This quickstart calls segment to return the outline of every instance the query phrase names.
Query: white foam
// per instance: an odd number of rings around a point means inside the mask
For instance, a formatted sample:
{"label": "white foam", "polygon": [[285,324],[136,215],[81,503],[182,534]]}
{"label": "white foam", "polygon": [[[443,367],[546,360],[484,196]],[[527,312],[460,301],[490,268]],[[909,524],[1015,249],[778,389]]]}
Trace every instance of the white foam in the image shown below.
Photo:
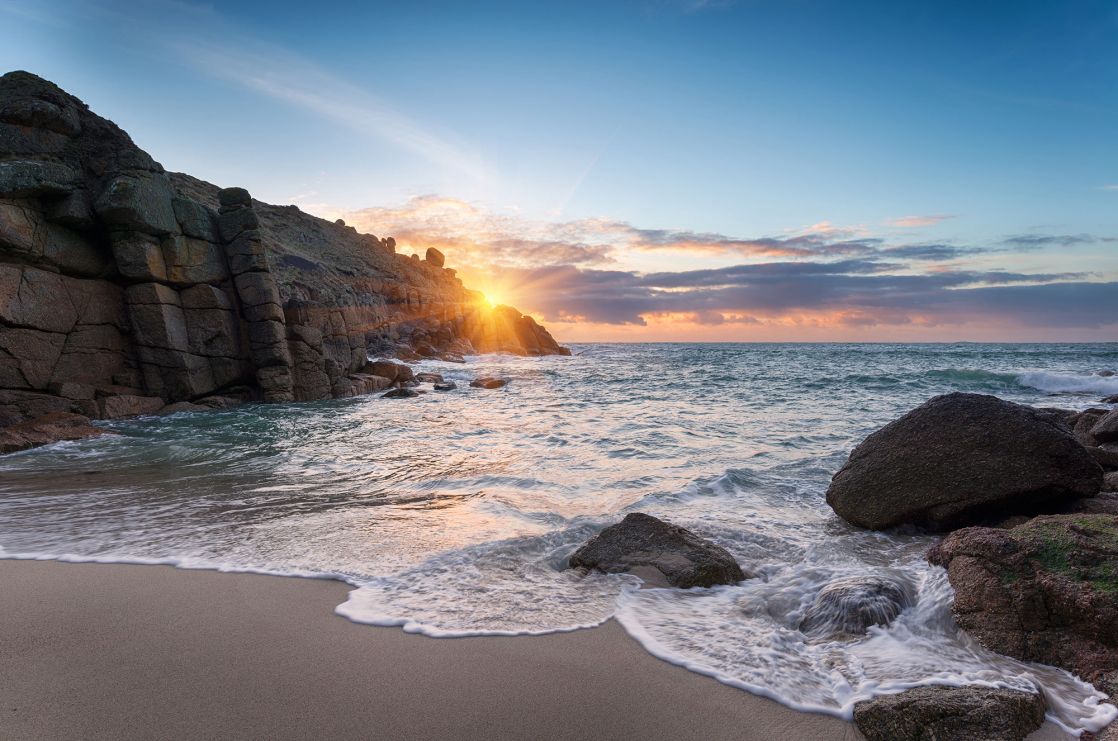
{"label": "white foam", "polygon": [[1083,375],[1047,372],[1024,372],[1017,377],[1018,384],[1050,393],[1094,393],[1102,395],[1118,394],[1118,376]]}

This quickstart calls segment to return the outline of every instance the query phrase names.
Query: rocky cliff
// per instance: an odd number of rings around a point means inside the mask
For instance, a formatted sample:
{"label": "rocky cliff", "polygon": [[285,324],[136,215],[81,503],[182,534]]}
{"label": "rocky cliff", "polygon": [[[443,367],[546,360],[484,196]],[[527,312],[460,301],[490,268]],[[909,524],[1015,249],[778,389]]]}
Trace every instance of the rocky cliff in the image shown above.
{"label": "rocky cliff", "polygon": [[280,402],[346,396],[371,390],[361,372],[369,354],[454,357],[470,353],[567,354],[542,326],[510,307],[487,308],[478,293],[465,288],[436,249],[422,259],[395,254],[395,243],[308,215],[294,208],[255,202],[243,188],[221,188],[183,174],[168,173],[120,129],[50,82],[23,71],[0,76],[0,425],[57,410],[104,418],[151,411],[166,403],[232,397]]}

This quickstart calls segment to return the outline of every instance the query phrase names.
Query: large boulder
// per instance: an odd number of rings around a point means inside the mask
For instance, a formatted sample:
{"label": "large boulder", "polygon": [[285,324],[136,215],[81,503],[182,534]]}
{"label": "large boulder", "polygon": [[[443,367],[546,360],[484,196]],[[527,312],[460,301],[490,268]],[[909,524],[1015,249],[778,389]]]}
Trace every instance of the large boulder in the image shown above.
{"label": "large boulder", "polygon": [[439,250],[430,246],[426,252],[425,258],[427,262],[436,267],[443,267],[445,263],[445,255]]}
{"label": "large boulder", "polygon": [[1098,442],[1109,442],[1118,441],[1118,408],[1108,412],[1099,419],[1091,429],[1091,434]]}
{"label": "large boulder", "polygon": [[914,592],[912,585],[901,577],[871,576],[851,576],[837,579],[824,586],[806,611],[798,628],[813,639],[830,639],[862,636],[872,626],[889,624],[906,608],[913,604]]}
{"label": "large boulder", "polygon": [[869,436],[853,450],[846,464],[834,476],[826,495],[828,504],[846,521],[865,528],[882,529],[908,524],[941,531],[1012,514],[1051,511],[1077,498],[1096,495],[1102,485],[1102,469],[1056,415],[985,395],[954,393],[934,398]]}
{"label": "large boulder", "polygon": [[897,694],[881,696],[855,704],[853,721],[869,741],[1020,741],[1042,726],[1047,706],[1042,695],[1036,693],[973,686],[959,687],[930,686],[910,689]]}
{"label": "large boulder", "polygon": [[27,449],[65,440],[75,440],[100,436],[104,431],[91,425],[89,417],[65,412],[50,412],[37,418],[9,426],[0,430],[0,453],[8,453]]}
{"label": "large boulder", "polygon": [[655,586],[669,585],[682,588],[709,587],[719,584],[731,584],[744,580],[746,576],[731,554],[723,548],[683,528],[643,513],[630,513],[619,523],[606,528],[575,552],[569,559],[570,568],[594,569],[609,573],[633,573]]}
{"label": "large boulder", "polygon": [[928,552],[930,562],[945,567],[955,592],[953,608],[957,623],[986,647],[1011,657],[1063,667],[1090,681],[1118,669],[1118,515],[1078,513],[1037,517],[1011,530],[971,527],[953,532]]}

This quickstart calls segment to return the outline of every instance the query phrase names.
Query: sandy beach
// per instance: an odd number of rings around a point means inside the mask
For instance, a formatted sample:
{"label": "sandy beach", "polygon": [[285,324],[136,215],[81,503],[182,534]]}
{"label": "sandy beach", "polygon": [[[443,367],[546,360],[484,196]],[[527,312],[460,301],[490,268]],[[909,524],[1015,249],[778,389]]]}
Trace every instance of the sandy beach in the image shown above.
{"label": "sandy beach", "polygon": [[[653,658],[613,622],[596,629],[537,637],[436,639],[350,623],[332,612],[348,588],[337,582],[172,569],[168,567],[0,561],[0,672],[0,737],[7,739],[86,739],[163,738],[602,739],[860,739],[852,724],[822,715],[799,713]],[[1049,724],[1035,739],[1064,737]]]}

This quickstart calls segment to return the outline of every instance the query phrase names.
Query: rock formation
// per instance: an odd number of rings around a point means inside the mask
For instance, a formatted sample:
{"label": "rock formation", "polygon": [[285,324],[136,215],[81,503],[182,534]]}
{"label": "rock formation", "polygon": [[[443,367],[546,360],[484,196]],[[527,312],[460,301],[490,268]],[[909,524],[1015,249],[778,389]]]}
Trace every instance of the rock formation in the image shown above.
{"label": "rock formation", "polygon": [[953,611],[960,626],[990,649],[1016,658],[1059,666],[1093,682],[1118,669],[1118,515],[1079,513],[1036,517],[1011,530],[971,527],[953,532],[929,551],[929,560],[946,568],[955,593]]}
{"label": "rock formation", "polygon": [[732,584],[743,580],[747,577],[728,551],[688,530],[643,513],[630,513],[619,523],[606,528],[574,553],[568,561],[571,568],[595,569],[609,573],[634,573],[654,586],[669,585],[682,588],[709,587],[719,584]]}
{"label": "rock formation", "polygon": [[369,352],[431,356],[501,351],[537,355],[566,353],[542,327],[510,307],[490,312],[479,293],[467,290],[435,249],[421,262],[395,254],[395,239],[382,239],[284,207],[255,202],[243,188],[221,188],[182,174],[168,173],[120,129],[53,84],[24,71],[0,76],[0,426],[54,412],[76,412],[95,419],[156,411],[167,403],[208,399],[309,400],[366,393],[375,385],[363,371]]}
{"label": "rock formation", "polygon": [[1103,472],[1090,453],[1077,441],[1058,414],[976,394],[954,393],[934,398],[869,436],[853,450],[847,463],[833,477],[826,500],[841,518],[861,527],[880,529],[909,524],[940,531],[983,522],[987,517],[1057,511],[1077,498],[1094,496],[1101,489]]}
{"label": "rock formation", "polygon": [[913,604],[915,589],[902,577],[876,576],[856,576],[837,579],[821,589],[813,602],[807,609],[798,628],[814,640],[832,640],[838,638],[849,638],[864,635],[871,626],[889,624],[906,608]]}
{"label": "rock formation", "polygon": [[868,741],[933,741],[950,739],[960,741],[1020,741],[1043,725],[1047,704],[1041,694],[974,686],[962,687],[932,686],[914,688],[897,694],[880,696],[855,704],[853,721]]}

